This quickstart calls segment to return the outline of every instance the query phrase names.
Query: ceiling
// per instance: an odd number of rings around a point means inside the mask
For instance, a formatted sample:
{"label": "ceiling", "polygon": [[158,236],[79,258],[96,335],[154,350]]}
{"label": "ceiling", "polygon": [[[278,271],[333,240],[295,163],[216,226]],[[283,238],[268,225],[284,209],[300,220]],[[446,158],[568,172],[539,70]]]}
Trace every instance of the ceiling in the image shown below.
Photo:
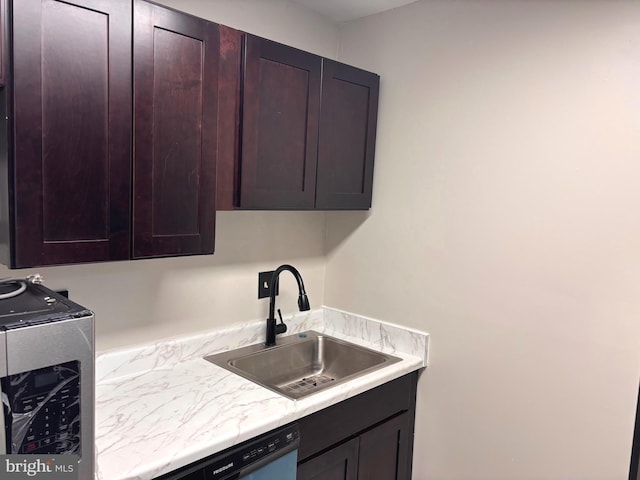
{"label": "ceiling", "polygon": [[395,8],[415,2],[417,0],[291,0],[294,2],[304,6],[327,17],[336,22],[341,23]]}

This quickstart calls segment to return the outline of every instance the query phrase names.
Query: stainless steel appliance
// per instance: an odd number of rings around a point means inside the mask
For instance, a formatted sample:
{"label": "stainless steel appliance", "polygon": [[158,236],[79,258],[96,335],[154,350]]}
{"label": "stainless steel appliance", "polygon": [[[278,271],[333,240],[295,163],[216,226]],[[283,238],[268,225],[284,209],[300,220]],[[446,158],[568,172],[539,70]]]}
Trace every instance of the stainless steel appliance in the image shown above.
{"label": "stainless steel appliance", "polygon": [[78,474],[81,480],[92,479],[94,474],[94,316],[92,312],[38,283],[37,277],[23,280],[0,280],[0,384],[3,412],[0,416],[0,453],[15,454],[74,454],[79,456]]}
{"label": "stainless steel appliance", "polygon": [[299,432],[296,424],[291,424],[255,438],[176,471],[158,478],[157,480],[295,480],[297,467],[297,450],[299,443]]}

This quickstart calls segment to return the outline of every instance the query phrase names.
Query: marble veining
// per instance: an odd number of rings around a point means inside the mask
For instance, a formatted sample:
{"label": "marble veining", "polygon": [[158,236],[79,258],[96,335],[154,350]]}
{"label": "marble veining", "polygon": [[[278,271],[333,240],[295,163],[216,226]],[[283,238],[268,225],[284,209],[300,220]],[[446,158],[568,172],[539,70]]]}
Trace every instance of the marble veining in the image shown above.
{"label": "marble veining", "polygon": [[96,420],[97,480],[148,480],[176,469],[389,381],[426,366],[428,358],[428,334],[379,321],[328,308],[322,308],[285,319],[291,334],[309,330],[315,330],[403,358],[400,362],[297,401],[290,400],[204,360],[205,355],[264,341],[265,330],[264,321],[254,322],[131,348],[100,354],[96,360]]}

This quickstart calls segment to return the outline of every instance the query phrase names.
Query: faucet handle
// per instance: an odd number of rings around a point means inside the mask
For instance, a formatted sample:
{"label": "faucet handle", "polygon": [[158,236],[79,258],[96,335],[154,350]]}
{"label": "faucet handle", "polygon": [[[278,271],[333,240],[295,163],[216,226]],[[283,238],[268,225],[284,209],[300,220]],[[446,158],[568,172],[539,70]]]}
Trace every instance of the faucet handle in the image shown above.
{"label": "faucet handle", "polygon": [[280,321],[280,324],[275,325],[275,330],[276,334],[278,334],[285,333],[287,330],[287,326],[283,321],[280,308],[277,310]]}

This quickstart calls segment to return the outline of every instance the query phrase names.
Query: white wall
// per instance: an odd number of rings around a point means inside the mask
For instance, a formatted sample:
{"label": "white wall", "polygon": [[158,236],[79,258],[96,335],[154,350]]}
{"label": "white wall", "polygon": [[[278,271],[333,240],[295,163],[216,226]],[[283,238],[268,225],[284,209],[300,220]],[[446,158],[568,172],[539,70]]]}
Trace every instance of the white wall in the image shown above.
{"label": "white wall", "polygon": [[[268,300],[257,300],[258,272],[273,269],[284,262],[297,266],[304,278],[312,308],[323,304],[325,249],[325,214],[321,212],[219,212],[217,218],[216,251],[214,255],[42,268],[12,271],[0,266],[0,277],[21,276],[37,271],[44,275],[46,284],[54,288],[68,288],[72,299],[96,311],[96,347],[101,350],[212,328],[237,322],[267,318]],[[338,27],[317,14],[285,1],[237,0],[164,0],[165,4],[230,26],[248,31],[330,57],[336,57]],[[285,315],[296,311],[297,288],[293,277],[283,274],[278,305]]]}
{"label": "white wall", "polygon": [[[323,298],[325,263],[324,254],[325,218],[322,212],[219,212],[217,219],[216,253],[211,255],[50,267],[9,271],[0,265],[0,278],[22,276],[35,272],[41,273],[48,287],[69,289],[71,298],[96,312],[96,346],[99,351],[213,328],[239,322],[266,318],[268,313],[268,299],[257,300],[258,272],[273,269],[284,262],[295,265],[302,274],[312,307],[320,307]],[[285,316],[297,312],[297,286],[292,276],[283,273],[278,304]]]}
{"label": "white wall", "polygon": [[413,479],[536,479],[627,479],[640,366],[640,3],[636,1],[593,0],[589,1],[427,0],[343,26],[338,58],[382,74],[373,207],[370,213],[333,213],[328,216],[328,252],[325,304],[426,330],[432,334],[431,368],[421,377]]}

